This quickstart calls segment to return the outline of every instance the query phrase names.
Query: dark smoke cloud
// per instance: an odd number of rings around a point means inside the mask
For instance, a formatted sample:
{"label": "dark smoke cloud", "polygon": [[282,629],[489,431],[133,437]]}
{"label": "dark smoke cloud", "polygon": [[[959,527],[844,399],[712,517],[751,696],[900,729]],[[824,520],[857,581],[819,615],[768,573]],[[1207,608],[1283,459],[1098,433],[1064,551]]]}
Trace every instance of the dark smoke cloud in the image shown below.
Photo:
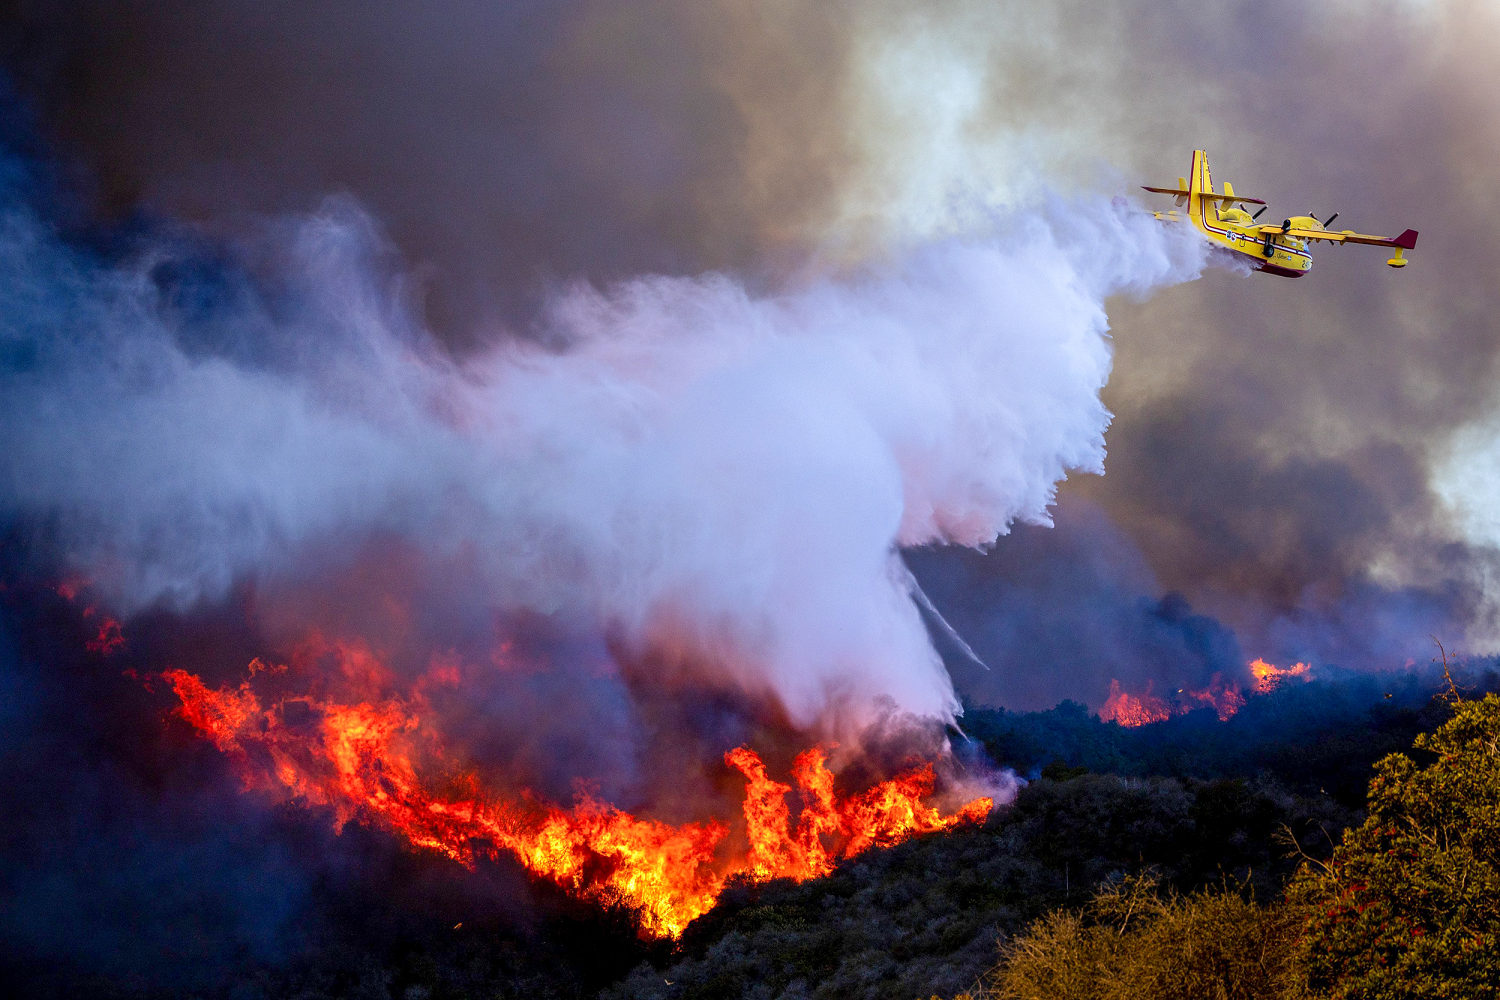
{"label": "dark smoke cloud", "polygon": [[1167,692],[1179,687],[1199,687],[1216,673],[1240,686],[1248,683],[1247,658],[1234,633],[1214,619],[1196,613],[1180,594],[1163,593],[1142,552],[1092,504],[1077,502],[1061,506],[1053,528],[1021,527],[991,552],[922,550],[907,552],[907,560],[935,603],[988,669],[948,648],[943,653],[960,689],[974,701],[1023,710],[1049,709],[1070,692],[1083,697],[1109,691],[1111,680],[1118,680],[1126,690]]}
{"label": "dark smoke cloud", "polygon": [[428,317],[456,343],[473,342],[477,325],[526,324],[547,283],[585,278],[604,281],[642,273],[761,267],[757,253],[810,202],[825,196],[840,154],[838,132],[818,127],[837,101],[837,67],[846,45],[833,18],[747,13],[735,4],[492,3],[468,2],[423,8],[383,3],[173,3],[27,4],[10,55],[57,135],[96,169],[100,207],[115,213],[149,210],[223,229],[237,214],[303,211],[332,192],[351,191],[389,228],[414,266]]}

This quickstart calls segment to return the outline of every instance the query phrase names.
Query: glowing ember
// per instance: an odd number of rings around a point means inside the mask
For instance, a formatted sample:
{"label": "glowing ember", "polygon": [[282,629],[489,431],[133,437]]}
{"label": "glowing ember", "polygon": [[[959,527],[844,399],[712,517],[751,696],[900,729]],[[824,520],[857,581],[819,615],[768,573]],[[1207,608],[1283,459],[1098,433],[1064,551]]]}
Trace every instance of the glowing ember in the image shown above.
{"label": "glowing ember", "polygon": [[76,600],[81,591],[89,585],[89,581],[85,578],[80,576],[73,576],[64,579],[55,585],[54,589],[61,597],[70,602]]}
{"label": "glowing ember", "polygon": [[[104,656],[109,656],[121,650],[126,644],[120,622],[111,617],[105,616],[100,618],[96,635],[85,643],[86,649]],[[87,578],[76,576],[64,579],[53,585],[53,590],[70,603],[76,601],[91,584]],[[83,619],[94,619],[99,610],[91,604],[84,607],[82,614]]]}
{"label": "glowing ember", "polygon": [[[793,787],[771,778],[759,756],[746,747],[729,750],[724,760],[748,780],[743,809],[748,849],[742,857],[728,857],[728,824],[717,820],[676,825],[633,816],[585,794],[569,809],[542,802],[527,792],[508,797],[485,792],[477,772],[457,770],[446,758],[424,695],[425,683],[450,683],[452,664],[439,664],[407,695],[358,700],[302,695],[263,700],[249,681],[215,690],[184,670],[162,673],[181,702],[177,713],[236,762],[246,786],[332,809],[340,825],[357,818],[397,833],[415,846],[434,850],[466,865],[502,850],[514,854],[527,868],[585,898],[636,909],[645,935],[675,936],[714,904],[731,875],[802,880],[828,874],[835,860],[915,835],[985,818],[992,800],[980,797],[947,817],[926,802],[935,784],[931,764],[840,800],[821,748],[799,755],[792,771],[801,805],[794,822],[787,798]],[[392,677],[363,645],[318,646],[319,657],[332,653],[344,681],[366,690],[390,690]],[[250,674],[286,674],[255,661]]]}
{"label": "glowing ember", "polygon": [[100,624],[96,636],[86,643],[86,649],[104,656],[109,656],[125,647],[125,641],[120,623],[116,619],[105,617]]}

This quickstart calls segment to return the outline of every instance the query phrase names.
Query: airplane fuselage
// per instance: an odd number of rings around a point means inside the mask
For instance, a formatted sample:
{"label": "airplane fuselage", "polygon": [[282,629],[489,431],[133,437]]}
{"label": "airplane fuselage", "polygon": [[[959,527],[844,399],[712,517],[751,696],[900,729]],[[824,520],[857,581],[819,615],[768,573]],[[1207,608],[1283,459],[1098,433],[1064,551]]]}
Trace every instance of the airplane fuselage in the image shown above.
{"label": "airplane fuselage", "polygon": [[[1289,237],[1263,237],[1257,232],[1249,231],[1237,222],[1212,218],[1217,212],[1212,206],[1205,206],[1199,217],[1193,219],[1194,225],[1219,247],[1223,248],[1245,259],[1259,270],[1277,276],[1300,277],[1309,271],[1313,263],[1305,242]],[[1246,214],[1241,210],[1231,210]]]}

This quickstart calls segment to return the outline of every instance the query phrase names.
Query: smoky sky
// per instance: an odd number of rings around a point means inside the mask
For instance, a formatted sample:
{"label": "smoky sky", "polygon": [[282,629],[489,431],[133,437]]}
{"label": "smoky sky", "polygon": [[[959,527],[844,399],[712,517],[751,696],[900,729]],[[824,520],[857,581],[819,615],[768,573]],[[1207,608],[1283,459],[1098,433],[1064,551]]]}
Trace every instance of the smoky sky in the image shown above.
{"label": "smoky sky", "polygon": [[[1341,213],[1339,224],[1375,232],[1419,228],[1422,240],[1404,272],[1382,268],[1378,250],[1324,248],[1311,275],[1293,282],[1223,271],[1141,302],[1111,301],[1116,364],[1104,400],[1114,412],[1106,474],[1066,483],[1059,504],[1086,500],[1103,515],[1063,518],[1047,556],[1089,574],[1071,553],[1128,550],[1148,571],[1145,598],[1176,594],[1237,633],[1247,655],[1296,655],[1391,666],[1420,655],[1433,631],[1481,647],[1489,634],[1488,539],[1474,537],[1438,497],[1465,457],[1441,461],[1453,430],[1490,418],[1497,349],[1486,225],[1497,201],[1487,164],[1496,139],[1495,14],[1484,2],[1392,3],[1244,3],[1169,10],[1153,4],[798,4],[600,3],[458,4],[417,12],[384,4],[17,4],[8,23],[5,61],[98,218],[160,215],[231,241],[266,213],[306,211],[341,192],[365,206],[389,236],[425,322],[457,352],[500,338],[536,336],[537,306],[558,282],[730,270],[753,287],[782,287],[972,222],[973,200],[1028,201],[1045,188],[1127,190],[1184,174],[1192,147],[1208,148],[1218,181],[1270,201],[1273,215]],[[1022,556],[1002,540],[988,557],[1003,565]],[[1103,695],[1058,684],[1035,697]],[[1042,651],[1023,643],[1003,655],[1022,664]],[[1004,588],[981,599],[1004,618]]]}
{"label": "smoky sky", "polygon": [[[1494,541],[1474,524],[1496,492],[1495,157],[1500,141],[1500,17],[1487,1],[1150,3],[674,0],[444,3],[12,0],[0,15],[0,186],[5,399],[0,592],[0,772],[4,777],[6,960],[172,983],[171,948],[188,984],[211,983],[226,953],[274,962],[302,949],[328,883],[359,882],[350,910],[401,909],[381,895],[396,852],[241,795],[228,767],[137,678],[175,664],[232,686],[250,658],[285,651],[310,624],[381,648],[408,678],[440,651],[482,661],[508,638],[506,667],[467,690],[448,718],[455,747],[560,802],[580,776],[621,807],[692,820],[724,747],[798,730],[857,676],[941,717],[955,696],[1027,710],[1072,697],[1098,708],[1113,681],[1162,689],[1242,674],[1252,656],[1375,671],[1429,658],[1432,634],[1474,653],[1494,649]],[[1422,232],[1407,269],[1387,270],[1377,248],[1323,248],[1296,282],[1208,266],[1145,233],[1137,184],[1171,184],[1206,147],[1218,182],[1270,201],[1273,219],[1310,212],[1367,233]],[[730,407],[683,405],[655,451],[633,451],[660,388],[772,329],[784,341],[814,328],[838,333],[814,353],[770,352],[716,384],[714,397],[781,400],[776,435],[753,434]],[[130,645],[120,660],[79,652],[95,621],[51,589],[73,555],[116,592]],[[987,670],[938,634],[948,684],[905,597],[907,566]],[[853,448],[830,479],[818,462],[853,424],[900,443],[901,475]],[[687,635],[673,610],[738,624],[732,644],[643,642],[641,636]],[[519,461],[467,421],[512,434],[518,416],[536,447]],[[477,894],[505,902],[535,892],[507,867]],[[503,381],[539,406],[465,406]],[[1005,352],[970,334],[976,312],[1001,317]],[[729,440],[741,480],[707,474]],[[773,649],[774,670],[734,662],[742,649]],[[491,594],[528,593],[497,618]],[[861,573],[827,572],[854,551]],[[771,687],[783,705],[746,707]],[[579,609],[611,608],[609,629]]]}

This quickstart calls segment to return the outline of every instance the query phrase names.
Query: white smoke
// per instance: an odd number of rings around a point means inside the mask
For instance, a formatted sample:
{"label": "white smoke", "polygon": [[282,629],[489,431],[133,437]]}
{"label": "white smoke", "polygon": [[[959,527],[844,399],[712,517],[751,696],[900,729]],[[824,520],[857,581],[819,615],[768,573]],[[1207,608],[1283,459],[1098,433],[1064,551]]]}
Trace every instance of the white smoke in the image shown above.
{"label": "white smoke", "polygon": [[290,573],[309,552],[393,531],[436,553],[474,552],[495,608],[568,612],[670,666],[718,673],[750,693],[778,699],[797,725],[863,720],[881,697],[919,716],[950,718],[959,705],[909,596],[896,548],[938,541],[984,546],[1018,520],[1044,522],[1057,485],[1072,470],[1101,472],[1108,415],[1098,396],[1111,368],[1104,297],[1194,278],[1202,262],[1197,240],[1124,208],[1082,203],[1008,221],[1002,235],[931,244],[853,278],[829,279],[775,295],[753,295],[728,276],[638,278],[603,291],[579,287],[556,295],[538,322],[538,336],[455,363],[417,325],[396,281],[382,275],[379,236],[355,207],[338,201],[271,241],[285,262],[272,295],[221,281],[202,310],[183,310],[157,279],[174,255],[159,245],[108,267],[67,248],[22,209],[9,212],[0,241],[1,505],[57,532],[74,561],[127,610],[165,599],[180,604],[219,594],[236,579]]}

